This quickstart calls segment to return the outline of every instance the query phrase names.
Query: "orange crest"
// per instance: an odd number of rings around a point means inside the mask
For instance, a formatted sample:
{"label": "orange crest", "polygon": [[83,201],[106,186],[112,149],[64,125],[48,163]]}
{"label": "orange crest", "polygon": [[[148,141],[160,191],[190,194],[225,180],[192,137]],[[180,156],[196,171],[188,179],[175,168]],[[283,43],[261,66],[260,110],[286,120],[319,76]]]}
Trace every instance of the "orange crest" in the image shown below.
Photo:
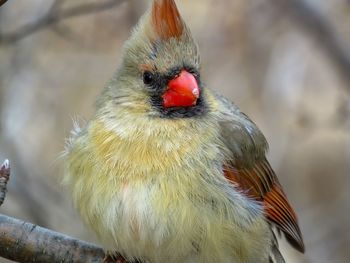
{"label": "orange crest", "polygon": [[158,38],[163,40],[167,40],[171,38],[180,38],[183,32],[184,28],[184,24],[176,5],[174,0],[154,0],[152,11],[152,21],[154,30]]}

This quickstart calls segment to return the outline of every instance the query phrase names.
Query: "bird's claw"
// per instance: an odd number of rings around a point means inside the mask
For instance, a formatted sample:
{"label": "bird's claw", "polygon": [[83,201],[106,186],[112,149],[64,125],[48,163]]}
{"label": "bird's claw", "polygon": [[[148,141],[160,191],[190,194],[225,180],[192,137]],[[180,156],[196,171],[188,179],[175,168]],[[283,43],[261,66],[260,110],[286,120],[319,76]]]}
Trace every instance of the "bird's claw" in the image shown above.
{"label": "bird's claw", "polygon": [[103,263],[128,263],[121,255],[117,254],[118,255],[106,255],[103,261]]}

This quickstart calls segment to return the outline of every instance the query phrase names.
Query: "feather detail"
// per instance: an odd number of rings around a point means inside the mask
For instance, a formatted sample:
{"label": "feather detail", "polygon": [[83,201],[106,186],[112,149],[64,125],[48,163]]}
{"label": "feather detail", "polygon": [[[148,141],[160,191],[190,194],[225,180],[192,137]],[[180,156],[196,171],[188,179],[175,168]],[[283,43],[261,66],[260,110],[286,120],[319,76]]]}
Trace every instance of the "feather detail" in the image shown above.
{"label": "feather detail", "polygon": [[256,164],[253,168],[248,169],[244,168],[237,169],[233,167],[225,167],[225,177],[248,196],[263,203],[266,216],[268,220],[274,224],[285,234],[286,238],[291,245],[299,251],[302,252],[305,250],[301,232],[298,223],[296,215],[293,209],[289,203],[277,178],[277,177],[266,159]]}
{"label": "feather detail", "polygon": [[157,37],[162,40],[167,40],[171,38],[180,38],[184,30],[184,23],[181,17],[174,0],[155,0],[152,9],[152,21],[153,27]]}
{"label": "feather detail", "polygon": [[280,252],[277,238],[275,234],[271,228],[272,240],[270,252],[269,259],[269,263],[286,263],[281,253]]}
{"label": "feather detail", "polygon": [[290,205],[280,185],[274,185],[272,189],[265,195],[264,199],[264,203],[265,209],[268,219],[272,222],[277,225],[277,227],[283,231],[289,243],[295,248],[301,252],[305,251],[301,232],[298,224],[296,215],[293,209]]}

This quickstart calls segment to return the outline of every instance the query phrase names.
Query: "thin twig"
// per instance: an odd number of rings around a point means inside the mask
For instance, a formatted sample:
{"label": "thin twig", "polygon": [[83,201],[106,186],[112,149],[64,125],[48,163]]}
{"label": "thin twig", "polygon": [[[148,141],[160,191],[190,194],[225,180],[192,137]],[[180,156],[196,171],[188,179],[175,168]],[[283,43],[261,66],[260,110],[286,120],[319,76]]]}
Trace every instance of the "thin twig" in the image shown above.
{"label": "thin twig", "polygon": [[64,9],[56,8],[56,1],[51,9],[45,15],[34,22],[23,26],[12,32],[0,32],[0,44],[11,44],[16,42],[32,34],[52,25],[56,24],[65,19],[69,19],[69,18],[87,15],[108,10],[112,8],[116,7],[120,4],[126,0],[110,0],[101,2],[83,4],[73,7]]}
{"label": "thin twig", "polygon": [[103,249],[96,246],[50,230],[16,219],[5,216],[0,214],[0,256],[20,263],[36,262],[37,263],[60,263],[64,262],[79,263],[102,263],[105,256]]}
{"label": "thin twig", "polygon": [[5,199],[7,190],[7,183],[9,179],[10,175],[10,164],[8,160],[5,160],[3,164],[1,165],[0,170],[0,206],[2,205]]}

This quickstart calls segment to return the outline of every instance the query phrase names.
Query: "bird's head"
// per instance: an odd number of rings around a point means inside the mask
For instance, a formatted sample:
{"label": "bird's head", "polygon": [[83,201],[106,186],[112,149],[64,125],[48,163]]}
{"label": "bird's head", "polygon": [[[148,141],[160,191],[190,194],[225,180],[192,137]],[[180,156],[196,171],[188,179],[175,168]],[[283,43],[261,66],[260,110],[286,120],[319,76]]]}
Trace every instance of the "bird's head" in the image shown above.
{"label": "bird's head", "polygon": [[139,23],[135,28],[132,35],[125,45],[123,59],[114,82],[109,88],[116,105],[127,105],[134,113],[145,113],[150,116],[165,118],[181,118],[200,116],[207,112],[200,79],[200,59],[197,45],[194,41],[188,28],[181,17],[174,0],[154,0],[150,9],[141,19]]}

